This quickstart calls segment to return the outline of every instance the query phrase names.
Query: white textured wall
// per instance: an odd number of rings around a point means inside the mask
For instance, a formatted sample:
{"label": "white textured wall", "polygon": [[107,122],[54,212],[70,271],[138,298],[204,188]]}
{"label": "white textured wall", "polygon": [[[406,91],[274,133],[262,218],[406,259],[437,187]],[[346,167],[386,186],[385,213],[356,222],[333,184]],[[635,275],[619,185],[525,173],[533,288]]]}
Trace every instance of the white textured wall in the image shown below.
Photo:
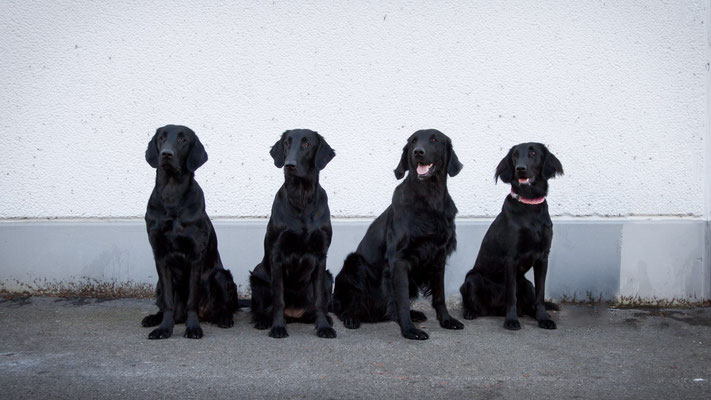
{"label": "white textured wall", "polygon": [[212,1],[190,1],[180,5],[160,6],[141,1],[1,1],[0,11],[0,217],[114,217],[142,215],[152,186],[153,170],[142,160],[145,147],[156,127],[170,122],[191,126],[205,143],[211,160],[196,174],[206,193],[210,216],[265,216],[281,178],[267,151],[285,128],[304,127],[320,131],[338,152],[321,177],[335,216],[375,216],[386,206],[396,182],[392,172],[406,137],[416,129],[434,127],[450,135],[465,168],[449,185],[462,216],[495,216],[508,187],[493,184],[493,168],[511,144],[531,140],[546,142],[562,161],[568,175],[552,183],[551,210],[558,215],[703,215],[708,52],[706,33],[708,1],[461,2],[262,1],[216,4]]}

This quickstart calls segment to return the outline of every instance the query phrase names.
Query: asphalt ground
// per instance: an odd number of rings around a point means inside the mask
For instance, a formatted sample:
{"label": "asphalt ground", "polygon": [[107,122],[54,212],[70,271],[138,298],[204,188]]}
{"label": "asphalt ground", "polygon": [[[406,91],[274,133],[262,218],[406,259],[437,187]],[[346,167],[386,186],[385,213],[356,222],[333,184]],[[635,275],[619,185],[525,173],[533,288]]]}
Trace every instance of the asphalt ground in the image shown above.
{"label": "asphalt ground", "polygon": [[[603,306],[563,305],[561,311],[552,313],[559,329],[550,331],[539,329],[533,319],[522,317],[522,330],[514,332],[503,330],[503,318],[487,317],[465,322],[465,330],[451,331],[440,328],[429,305],[421,301],[415,307],[425,311],[430,320],[420,324],[431,336],[428,341],[410,341],[401,337],[396,323],[364,324],[359,330],[348,330],[336,321],[337,339],[318,339],[312,325],[288,324],[289,338],[274,339],[250,326],[248,312],[237,313],[234,328],[223,329],[203,323],[204,338],[198,340],[182,338],[184,326],[177,324],[171,339],[153,341],[146,339],[151,328],[141,328],[140,319],[156,309],[150,300],[125,299],[111,300],[30,297],[12,300],[0,298],[0,398],[71,398],[273,398],[306,399],[323,398],[494,399],[498,398],[685,399],[711,399],[711,308],[614,310]],[[461,320],[461,310],[455,304],[449,311]]]}

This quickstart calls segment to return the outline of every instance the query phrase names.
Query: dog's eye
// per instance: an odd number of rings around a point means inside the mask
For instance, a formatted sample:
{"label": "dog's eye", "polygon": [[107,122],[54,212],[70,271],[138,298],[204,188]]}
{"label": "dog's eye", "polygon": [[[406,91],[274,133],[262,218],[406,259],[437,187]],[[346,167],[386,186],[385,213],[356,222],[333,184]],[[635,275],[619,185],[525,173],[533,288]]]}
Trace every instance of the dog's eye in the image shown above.
{"label": "dog's eye", "polygon": [[307,148],[311,145],[307,142],[305,142],[301,145],[305,148]]}
{"label": "dog's eye", "polygon": [[530,157],[531,156],[535,156],[536,154],[536,152],[532,150],[529,152]]}
{"label": "dog's eye", "polygon": [[437,141],[438,140],[434,137],[433,137],[429,140],[433,143],[436,143]]}
{"label": "dog's eye", "polygon": [[179,137],[178,140],[179,143],[183,143],[185,142],[185,138],[181,137]]}

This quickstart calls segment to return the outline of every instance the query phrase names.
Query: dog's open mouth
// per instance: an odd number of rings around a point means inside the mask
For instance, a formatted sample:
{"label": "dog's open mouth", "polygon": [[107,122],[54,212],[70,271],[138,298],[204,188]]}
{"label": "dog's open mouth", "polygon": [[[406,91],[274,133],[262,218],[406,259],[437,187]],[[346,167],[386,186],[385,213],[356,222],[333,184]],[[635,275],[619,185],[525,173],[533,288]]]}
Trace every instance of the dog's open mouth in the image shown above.
{"label": "dog's open mouth", "polygon": [[426,177],[430,175],[434,172],[435,168],[433,163],[429,164],[425,165],[425,164],[418,163],[417,170],[418,177]]}
{"label": "dog's open mouth", "polygon": [[519,184],[524,185],[528,185],[532,184],[534,179],[532,178],[518,178]]}

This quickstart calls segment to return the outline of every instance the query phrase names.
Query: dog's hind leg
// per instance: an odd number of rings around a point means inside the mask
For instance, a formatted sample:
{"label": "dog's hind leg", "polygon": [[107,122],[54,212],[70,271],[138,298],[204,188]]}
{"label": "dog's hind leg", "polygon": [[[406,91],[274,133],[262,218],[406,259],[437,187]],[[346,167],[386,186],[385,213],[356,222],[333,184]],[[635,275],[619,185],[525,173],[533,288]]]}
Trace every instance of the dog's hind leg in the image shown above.
{"label": "dog's hind leg", "polygon": [[141,323],[143,327],[151,327],[159,325],[162,320],[163,316],[163,312],[159,311],[159,312],[147,316],[143,318]]}
{"label": "dog's hind leg", "polygon": [[267,329],[271,327],[272,320],[271,301],[272,295],[269,280],[262,264],[259,264],[250,275],[250,287],[252,296],[251,305],[252,322],[254,323],[254,328],[262,330]]}
{"label": "dog's hind leg", "polygon": [[505,290],[503,285],[496,283],[477,272],[472,272],[467,275],[464,283],[459,290],[462,295],[462,299],[465,319],[474,319],[480,317],[494,315],[503,316],[505,312],[504,307],[504,296]]}
{"label": "dog's hind leg", "polygon": [[351,253],[346,259],[342,268],[335,280],[333,299],[333,310],[347,329],[355,329],[360,328],[362,311],[366,302],[364,289],[367,284],[365,281],[367,277],[365,262],[359,254],[355,253]]}
{"label": "dog's hind leg", "polygon": [[222,269],[216,269],[211,273],[210,286],[209,294],[215,298],[210,301],[214,308],[213,313],[213,322],[217,324],[219,328],[231,328],[234,324],[234,320],[233,316],[235,311],[239,308],[237,294],[237,289],[230,271]]}
{"label": "dog's hind leg", "polygon": [[469,320],[475,319],[479,316],[476,311],[477,308],[475,303],[476,293],[476,279],[477,279],[475,274],[467,274],[465,281],[460,288],[460,291],[462,299],[463,314],[463,318]]}
{"label": "dog's hind leg", "polygon": [[519,282],[517,286],[519,291],[517,295],[518,307],[518,311],[519,315],[526,315],[534,318],[536,317],[535,296],[535,292],[533,284],[527,278],[522,278]]}
{"label": "dog's hind leg", "polygon": [[[144,327],[151,327],[159,325],[161,323],[163,316],[163,311],[158,311],[157,313],[149,315],[143,318],[141,324]],[[160,290],[161,286],[160,281],[159,281],[156,287],[156,304],[159,308],[159,310],[162,310],[162,303],[160,302],[161,294]]]}

